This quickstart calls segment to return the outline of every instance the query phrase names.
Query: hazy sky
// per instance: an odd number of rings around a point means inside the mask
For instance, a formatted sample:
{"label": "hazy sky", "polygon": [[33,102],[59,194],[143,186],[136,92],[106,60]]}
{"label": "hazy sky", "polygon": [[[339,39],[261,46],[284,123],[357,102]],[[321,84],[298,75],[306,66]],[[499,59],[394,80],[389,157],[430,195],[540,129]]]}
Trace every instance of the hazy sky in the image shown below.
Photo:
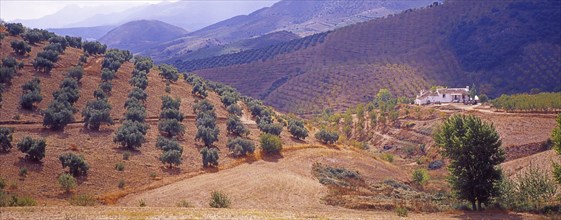
{"label": "hazy sky", "polygon": [[112,11],[116,12],[124,10],[128,8],[145,4],[155,4],[162,1],[160,0],[120,0],[116,1],[106,0],[80,0],[76,1],[68,0],[43,1],[39,0],[0,0],[0,18],[6,21],[9,21],[17,19],[33,19],[42,17],[46,15],[52,14],[69,5],[77,5],[81,7],[111,6]]}

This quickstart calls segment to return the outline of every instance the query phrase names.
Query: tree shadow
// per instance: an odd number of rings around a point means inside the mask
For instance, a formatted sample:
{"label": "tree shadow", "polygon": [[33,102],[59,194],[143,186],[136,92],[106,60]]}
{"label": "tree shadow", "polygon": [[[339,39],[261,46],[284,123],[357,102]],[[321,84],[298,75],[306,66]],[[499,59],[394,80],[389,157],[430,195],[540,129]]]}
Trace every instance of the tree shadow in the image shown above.
{"label": "tree shadow", "polygon": [[87,135],[90,137],[96,138],[99,137],[104,137],[111,136],[113,132],[113,130],[109,128],[101,128],[98,130],[90,130],[84,127],[79,130],[80,133]]}
{"label": "tree shadow", "polygon": [[517,213],[513,213],[505,210],[506,211],[500,210],[487,210],[483,211],[464,211],[460,214],[454,215],[453,218],[466,219],[524,219],[524,218],[521,214]]}
{"label": "tree shadow", "polygon": [[29,171],[33,172],[40,173],[43,171],[43,162],[39,161],[35,161],[28,159],[24,157],[19,157],[19,160],[15,162],[14,163],[13,165],[20,168],[25,168]]}
{"label": "tree shadow", "polygon": [[270,155],[266,154],[262,156],[262,158],[264,161],[271,162],[278,162],[280,159],[285,158],[280,154],[276,154]]}
{"label": "tree shadow", "polygon": [[170,168],[169,166],[160,166],[160,169],[163,173],[167,173],[169,175],[177,175],[181,173],[181,168],[174,166]]}
{"label": "tree shadow", "polygon": [[202,170],[208,173],[216,173],[220,170],[219,169],[218,167],[211,166],[209,167],[203,167]]}
{"label": "tree shadow", "polygon": [[290,139],[294,142],[300,144],[305,144],[308,143],[304,140],[299,139],[292,136],[290,136]]}

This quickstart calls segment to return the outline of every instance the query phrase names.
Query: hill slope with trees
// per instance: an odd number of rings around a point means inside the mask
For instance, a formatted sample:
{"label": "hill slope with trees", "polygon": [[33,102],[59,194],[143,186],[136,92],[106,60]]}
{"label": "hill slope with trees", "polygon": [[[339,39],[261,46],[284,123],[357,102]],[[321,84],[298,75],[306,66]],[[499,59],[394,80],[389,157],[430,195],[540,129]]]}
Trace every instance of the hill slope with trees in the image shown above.
{"label": "hill slope with trees", "polygon": [[[263,99],[266,103],[284,111],[297,112],[301,114],[316,113],[326,108],[343,109],[356,103],[370,100],[380,88],[388,88],[396,95],[413,97],[422,89],[427,89],[435,85],[440,85],[464,87],[475,84],[480,93],[486,94],[493,98],[505,93],[519,93],[537,89],[543,91],[560,91],[561,71],[561,21],[561,4],[557,1],[492,1],[488,2],[464,1],[448,1],[444,4],[417,10],[408,10],[400,14],[345,27],[326,34],[325,39],[307,47],[298,47],[285,53],[278,53],[283,49],[266,51],[262,49],[237,53],[224,56],[183,62],[175,61],[176,65],[185,70],[191,70],[206,78],[232,85],[244,94]],[[303,38],[279,45],[301,44],[308,39]]]}

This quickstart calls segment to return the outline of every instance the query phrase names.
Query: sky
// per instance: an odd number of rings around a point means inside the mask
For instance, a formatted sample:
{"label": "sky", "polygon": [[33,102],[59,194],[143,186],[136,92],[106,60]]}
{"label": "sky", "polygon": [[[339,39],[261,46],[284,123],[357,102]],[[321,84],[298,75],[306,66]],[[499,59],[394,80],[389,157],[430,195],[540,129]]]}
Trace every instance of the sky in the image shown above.
{"label": "sky", "polygon": [[80,7],[85,7],[94,8],[100,6],[111,6],[112,12],[122,11],[126,9],[141,5],[150,4],[155,4],[163,1],[160,0],[119,0],[115,1],[109,0],[80,0],[76,1],[70,0],[56,0],[52,1],[40,0],[0,0],[0,18],[6,21],[11,21],[17,19],[33,19],[40,18],[47,15],[53,14],[65,7],[71,5],[76,5]]}

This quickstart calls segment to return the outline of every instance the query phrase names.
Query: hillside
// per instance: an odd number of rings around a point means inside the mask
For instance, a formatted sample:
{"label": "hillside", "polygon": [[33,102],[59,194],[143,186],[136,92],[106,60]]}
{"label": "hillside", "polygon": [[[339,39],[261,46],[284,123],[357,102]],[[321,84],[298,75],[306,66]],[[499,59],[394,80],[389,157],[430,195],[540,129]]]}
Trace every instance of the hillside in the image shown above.
{"label": "hillside", "polygon": [[299,36],[293,33],[286,31],[280,31],[253,38],[242,40],[228,44],[208,45],[208,46],[194,51],[188,52],[183,55],[174,57],[168,62],[172,62],[176,60],[180,60],[183,61],[200,59],[235,53],[238,52],[254,49],[264,48],[279,44],[300,38]]}
{"label": "hillside", "polygon": [[[410,11],[338,29],[330,33],[315,46],[299,47],[287,53],[280,53],[276,50],[253,50],[225,56],[183,62],[179,61],[173,63],[185,70],[191,70],[208,79],[223,82],[235,87],[244,94],[263,99],[267,103],[280,110],[302,114],[316,113],[326,108],[340,110],[357,103],[370,100],[380,88],[388,88],[396,95],[413,97],[420,90],[435,85],[457,86],[476,85],[480,92],[495,97],[501,94],[526,92],[533,88],[543,91],[560,91],[561,71],[561,22],[558,18],[561,14],[559,1],[529,1],[492,1],[484,4],[472,1],[448,1],[443,5]],[[283,44],[305,45],[306,37]]]}
{"label": "hillside", "polygon": [[58,35],[66,35],[78,37],[83,37],[81,38],[91,40],[95,40],[99,39],[105,35],[110,31],[116,27],[117,26],[97,26],[93,27],[86,27],[64,28],[50,28],[46,30],[56,33]]}
{"label": "hillside", "polygon": [[173,60],[185,54],[207,46],[209,44],[200,44],[206,41],[212,42],[217,41],[222,45],[279,31],[289,31],[300,36],[305,36],[334,29],[348,25],[400,12],[407,9],[426,6],[434,2],[429,0],[413,1],[393,1],[371,0],[347,1],[296,1],[282,0],[269,7],[263,8],[247,15],[240,15],[216,23],[190,33],[185,36],[163,44],[154,49],[142,52],[158,61],[163,60]]}
{"label": "hillside", "polygon": [[[178,140],[183,149],[182,164],[172,169],[167,168],[159,160],[161,152],[155,145],[158,134],[158,120],[161,110],[161,98],[165,93],[165,81],[160,77],[158,68],[153,68],[148,76],[146,108],[146,120],[149,125],[145,142],[139,150],[131,151],[130,159],[123,161],[123,153],[127,151],[113,142],[114,132],[121,126],[123,115],[127,110],[123,107],[129,92],[133,88],[129,83],[134,67],[132,62],[125,62],[116,73],[116,78],[112,80],[113,87],[108,102],[112,107],[110,114],[115,121],[115,125],[104,125],[96,132],[84,128],[82,112],[87,102],[94,99],[93,94],[101,80],[101,67],[104,57],[99,55],[89,57],[84,66],[84,75],[80,82],[79,91],[80,96],[74,107],[78,110],[74,114],[75,122],[70,124],[62,131],[52,131],[43,127],[43,112],[54,98],[51,94],[57,89],[68,69],[76,65],[80,56],[84,54],[82,50],[69,47],[63,53],[50,74],[35,71],[31,63],[35,57],[48,43],[42,42],[34,46],[30,54],[23,56],[15,56],[9,42],[22,38],[7,35],[1,42],[0,50],[3,58],[10,56],[16,57],[18,61],[23,61],[25,65],[4,88],[0,110],[0,126],[14,128],[14,145],[25,136],[45,138],[47,144],[45,158],[39,163],[26,160],[23,153],[14,148],[9,153],[0,153],[0,176],[13,186],[7,192],[34,198],[41,204],[67,204],[71,195],[63,192],[57,181],[58,176],[64,172],[57,156],[65,152],[72,152],[83,155],[90,166],[87,177],[79,177],[76,194],[95,196],[99,202],[112,203],[121,196],[149,187],[153,188],[206,172],[212,172],[242,163],[246,159],[230,156],[226,143],[231,136],[227,134],[225,122],[228,114],[218,95],[210,91],[207,99],[215,106],[218,119],[219,139],[215,145],[219,148],[220,168],[202,168],[199,142],[193,141],[197,130],[192,106],[198,98],[191,94],[192,86],[182,80],[171,84],[172,95],[181,99],[180,110],[186,117],[182,124],[186,126],[186,133]],[[22,92],[22,85],[34,77],[39,78],[43,99],[33,111],[20,109],[19,102]],[[261,133],[246,109],[243,118],[250,131],[249,139],[256,144]],[[281,136],[282,142],[286,147],[317,143],[313,140],[298,141],[291,138],[289,133],[285,131]],[[24,179],[18,176],[19,169],[24,167],[30,171]],[[115,165],[121,162],[125,164],[125,170],[121,172],[115,170]],[[118,182],[122,179],[127,184],[124,189],[118,189]]]}
{"label": "hillside", "polygon": [[128,50],[134,53],[157,44],[170,40],[189,32],[179,27],[156,20],[140,20],[136,21],[132,21],[119,26],[113,29],[98,40],[112,48],[118,48]]}

